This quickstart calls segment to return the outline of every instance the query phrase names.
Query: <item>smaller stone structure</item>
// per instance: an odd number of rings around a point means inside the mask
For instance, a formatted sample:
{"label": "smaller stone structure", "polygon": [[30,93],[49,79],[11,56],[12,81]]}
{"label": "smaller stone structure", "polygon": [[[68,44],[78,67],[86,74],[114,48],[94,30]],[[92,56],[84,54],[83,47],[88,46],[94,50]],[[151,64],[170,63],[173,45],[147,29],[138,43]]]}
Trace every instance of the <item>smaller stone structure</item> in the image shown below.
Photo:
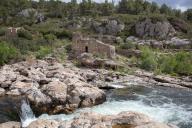
{"label": "smaller stone structure", "polygon": [[97,55],[102,57],[113,58],[115,57],[115,47],[111,45],[107,44],[104,43],[98,40],[91,38],[86,38],[81,35],[82,34],[76,33],[73,36],[72,50],[74,51],[76,55],[78,55],[82,53],[92,53],[93,55]]}
{"label": "smaller stone structure", "polygon": [[9,37],[16,37],[19,30],[23,28],[19,27],[15,28],[13,27],[9,27],[7,30],[6,35]]}

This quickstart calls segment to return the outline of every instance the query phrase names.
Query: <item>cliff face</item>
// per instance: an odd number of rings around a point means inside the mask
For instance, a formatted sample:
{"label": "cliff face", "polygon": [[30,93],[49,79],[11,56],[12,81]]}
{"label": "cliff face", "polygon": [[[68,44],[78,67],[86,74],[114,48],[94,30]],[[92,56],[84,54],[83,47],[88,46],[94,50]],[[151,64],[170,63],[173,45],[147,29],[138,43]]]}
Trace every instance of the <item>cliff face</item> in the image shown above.
{"label": "cliff face", "polygon": [[150,37],[160,39],[167,39],[168,37],[172,37],[176,32],[172,25],[167,21],[158,21],[155,23],[153,23],[151,19],[146,19],[146,20],[136,23],[135,28],[136,35],[143,38],[143,37],[145,38],[146,37]]}

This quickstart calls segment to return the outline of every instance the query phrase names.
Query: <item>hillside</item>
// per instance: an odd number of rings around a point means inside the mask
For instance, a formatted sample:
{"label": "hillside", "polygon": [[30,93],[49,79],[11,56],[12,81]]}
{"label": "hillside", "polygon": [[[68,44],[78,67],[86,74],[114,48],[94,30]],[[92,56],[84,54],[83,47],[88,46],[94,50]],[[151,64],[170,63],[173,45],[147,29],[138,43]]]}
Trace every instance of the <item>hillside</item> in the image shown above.
{"label": "hillside", "polygon": [[[99,39],[105,43],[114,45],[118,51],[132,51],[131,56],[133,56],[130,61],[130,54],[124,55],[129,58],[127,63],[131,64],[134,59],[134,51],[144,49],[141,47],[146,46],[150,48],[151,52],[156,51],[161,54],[167,54],[170,56],[179,56],[182,54],[184,60],[191,60],[190,56],[192,52],[188,52],[192,48],[191,41],[192,34],[191,15],[191,10],[189,9],[185,12],[171,8],[166,5],[159,6],[155,3],[140,0],[132,1],[128,1],[124,0],[120,1],[118,5],[106,1],[103,3],[96,3],[92,1],[83,1],[82,3],[78,3],[74,0],[68,3],[57,1],[46,1],[42,0],[38,2],[21,0],[2,0],[0,6],[1,11],[0,16],[0,55],[0,65],[3,65],[7,63],[13,63],[32,58],[42,59],[47,56],[53,54],[59,47],[61,51],[57,53],[56,58],[60,61],[66,60],[71,47],[72,37],[74,32],[79,32],[86,36],[93,38]],[[188,70],[183,72],[175,71],[176,70],[178,66],[174,66],[176,69],[172,69],[171,71],[167,71],[167,69],[157,69],[163,66],[155,64],[163,60],[169,58],[161,57],[157,60],[150,58],[149,62],[144,62],[157,66],[150,68],[141,65],[142,58],[137,58],[136,67],[141,67],[145,69],[159,72],[175,74],[191,74],[191,66],[188,66],[189,70],[181,68],[181,70]],[[169,62],[174,64],[172,65],[181,65],[177,58]],[[187,65],[190,65],[191,61],[187,62],[181,62]],[[169,54],[173,51],[177,51],[176,55]],[[179,55],[177,55],[178,51],[182,51]]]}

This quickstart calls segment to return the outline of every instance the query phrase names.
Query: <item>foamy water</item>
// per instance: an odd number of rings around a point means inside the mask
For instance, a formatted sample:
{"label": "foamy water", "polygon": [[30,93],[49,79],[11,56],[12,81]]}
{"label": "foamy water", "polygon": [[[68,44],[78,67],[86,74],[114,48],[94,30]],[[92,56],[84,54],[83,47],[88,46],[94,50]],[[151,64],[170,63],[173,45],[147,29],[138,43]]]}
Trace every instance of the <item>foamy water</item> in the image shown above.
{"label": "foamy water", "polygon": [[[183,128],[188,128],[192,127],[192,103],[186,104],[186,100],[182,98],[192,98],[191,96],[192,96],[191,92],[188,93],[184,91],[185,92],[176,93],[178,92],[173,90],[171,93],[169,90],[156,90],[143,87],[140,88],[132,88],[128,88],[128,91],[124,89],[122,89],[116,92],[112,92],[112,94],[108,97],[108,101],[100,105],[90,108],[86,108],[77,110],[74,114],[68,115],[63,114],[55,115],[50,115],[44,114],[39,117],[39,118],[44,119],[54,119],[65,120],[69,120],[73,118],[79,114],[81,112],[89,111],[98,113],[106,115],[110,115],[117,114],[124,111],[133,111],[142,113],[147,115],[152,118],[156,121],[166,123],[171,123]],[[179,97],[181,101],[178,101],[174,96],[174,92],[178,99]],[[186,93],[190,95],[187,95],[182,93]]]}

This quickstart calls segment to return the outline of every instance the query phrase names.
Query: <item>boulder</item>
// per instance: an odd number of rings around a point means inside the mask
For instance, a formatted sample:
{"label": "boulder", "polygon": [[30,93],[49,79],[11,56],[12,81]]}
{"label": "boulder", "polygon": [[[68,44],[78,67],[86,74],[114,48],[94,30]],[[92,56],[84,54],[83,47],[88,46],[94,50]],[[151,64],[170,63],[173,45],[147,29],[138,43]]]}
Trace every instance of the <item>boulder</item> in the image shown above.
{"label": "boulder", "polygon": [[0,128],[21,128],[21,123],[17,122],[11,121],[9,122],[8,122],[0,124]]}
{"label": "boulder", "polygon": [[192,48],[192,42],[190,40],[186,39],[181,39],[177,37],[172,37],[174,38],[171,38],[170,42],[169,40],[164,43],[166,44],[168,48],[172,48],[181,49],[183,48],[188,49]]}
{"label": "boulder", "polygon": [[67,92],[67,85],[65,83],[58,81],[55,80],[55,81],[50,82],[49,84],[45,85],[41,88],[43,92],[47,95],[53,100],[54,100],[54,104],[58,103],[63,104],[66,102]]}
{"label": "boulder", "polygon": [[187,33],[190,26],[189,25],[187,22],[179,18],[171,18],[167,20],[169,20],[169,21],[175,29],[175,30],[185,33]]}
{"label": "boulder", "polygon": [[30,124],[27,128],[58,128],[59,124],[57,121],[53,120],[44,120],[40,119],[40,120],[35,121]]}
{"label": "boulder", "polygon": [[94,59],[92,54],[90,53],[83,53],[79,56],[78,57],[78,61],[79,61],[81,65],[89,67],[93,67],[94,63]]}
{"label": "boulder", "polygon": [[7,88],[11,86],[12,82],[16,81],[17,77],[17,73],[15,72],[14,71],[12,67],[8,65],[5,65],[5,67],[4,65],[0,71],[0,87],[5,88]]}
{"label": "boulder", "polygon": [[102,22],[93,21],[92,26],[93,30],[98,33],[100,34],[115,35],[116,35],[123,30],[124,30],[125,27],[124,24],[122,24],[116,20],[112,20],[106,19],[108,20],[100,21]]}
{"label": "boulder", "polygon": [[81,107],[88,107],[96,105],[103,103],[106,99],[106,97],[104,91],[100,90],[98,90],[98,88],[92,86],[86,83],[82,82],[77,82],[79,83],[72,84],[69,88],[68,90],[72,90],[68,93],[68,100],[69,104]]}
{"label": "boulder", "polygon": [[136,23],[135,28],[136,35],[143,38],[149,37],[161,39],[167,39],[167,38],[172,36],[175,35],[176,32],[172,25],[167,21],[158,21],[155,23],[150,19],[146,19],[143,21],[139,21],[141,22]]}
{"label": "boulder", "polygon": [[35,105],[36,106],[47,105],[51,103],[51,101],[50,97],[46,96],[43,92],[40,91],[42,90],[36,89],[30,89],[30,90],[26,92],[27,97],[31,103]]}
{"label": "boulder", "polygon": [[13,96],[20,96],[21,95],[21,91],[20,93],[19,89],[12,89],[14,90],[9,90],[6,94],[6,95]]}
{"label": "boulder", "polygon": [[41,13],[39,13],[36,9],[30,8],[26,9],[25,9],[18,13],[18,17],[19,16],[27,18],[34,17],[36,18],[36,21],[34,22],[38,23],[42,22],[46,20],[45,16]]}

